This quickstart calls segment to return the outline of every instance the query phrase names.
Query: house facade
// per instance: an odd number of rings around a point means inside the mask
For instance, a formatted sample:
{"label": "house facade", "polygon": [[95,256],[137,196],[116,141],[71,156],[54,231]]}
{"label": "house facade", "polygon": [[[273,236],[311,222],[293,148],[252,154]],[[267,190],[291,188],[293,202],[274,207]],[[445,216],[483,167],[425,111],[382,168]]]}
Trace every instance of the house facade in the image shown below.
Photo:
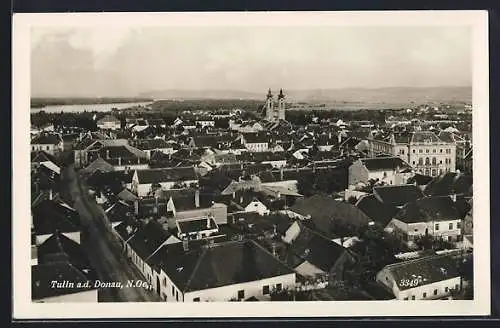
{"label": "house facade", "polygon": [[396,185],[405,184],[412,175],[411,167],[405,162],[398,157],[378,157],[374,158],[367,158],[359,159],[352,164],[348,169],[348,185],[355,185],[360,183],[367,184],[371,180],[377,181],[389,185]]}

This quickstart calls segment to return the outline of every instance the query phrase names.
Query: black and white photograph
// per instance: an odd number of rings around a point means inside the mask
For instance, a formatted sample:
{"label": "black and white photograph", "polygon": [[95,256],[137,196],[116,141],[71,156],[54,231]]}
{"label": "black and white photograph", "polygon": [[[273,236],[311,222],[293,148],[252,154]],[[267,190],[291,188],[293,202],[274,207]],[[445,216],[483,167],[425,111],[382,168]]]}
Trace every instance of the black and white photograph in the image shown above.
{"label": "black and white photograph", "polygon": [[429,315],[490,314],[488,95],[487,13],[479,11],[412,12],[177,13],[23,14],[14,15],[13,210],[14,311],[23,317],[49,318],[98,317],[295,316]]}

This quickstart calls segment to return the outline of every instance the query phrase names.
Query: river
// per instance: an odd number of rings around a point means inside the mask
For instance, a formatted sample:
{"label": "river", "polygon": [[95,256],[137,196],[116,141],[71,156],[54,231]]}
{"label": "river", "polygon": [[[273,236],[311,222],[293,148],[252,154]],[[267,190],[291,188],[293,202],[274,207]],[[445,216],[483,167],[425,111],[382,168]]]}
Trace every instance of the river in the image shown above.
{"label": "river", "polygon": [[93,104],[59,105],[51,105],[43,107],[31,108],[31,113],[34,113],[42,111],[49,113],[70,112],[76,113],[85,111],[90,112],[96,111],[99,112],[105,112],[110,111],[114,108],[119,109],[119,110],[136,106],[146,106],[152,104],[152,102],[131,102],[129,103],[120,103],[98,104]]}

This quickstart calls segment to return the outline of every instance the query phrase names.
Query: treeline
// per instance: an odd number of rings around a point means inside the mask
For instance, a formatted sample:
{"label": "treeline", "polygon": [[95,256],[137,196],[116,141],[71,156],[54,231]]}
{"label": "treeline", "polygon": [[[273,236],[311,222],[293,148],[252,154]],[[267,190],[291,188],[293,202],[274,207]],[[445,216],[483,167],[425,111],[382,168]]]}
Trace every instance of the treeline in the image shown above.
{"label": "treeline", "polygon": [[201,110],[206,111],[217,111],[222,109],[226,110],[241,109],[248,111],[259,111],[263,105],[263,101],[259,100],[231,99],[205,99],[201,100],[185,100],[181,101],[173,100],[161,100],[155,101],[152,105],[152,111],[161,111],[180,112],[188,110],[193,111]]}
{"label": "treeline", "polygon": [[47,98],[35,97],[31,99],[31,108],[41,108],[46,106],[55,105],[76,105],[99,104],[121,103],[138,102],[151,102],[154,100],[150,98],[138,97],[129,97],[125,98],[121,97],[117,98],[110,97],[98,98]]}
{"label": "treeline", "polygon": [[44,125],[52,123],[56,128],[60,126],[69,127],[76,127],[91,131],[96,131],[97,129],[96,121],[93,120],[93,116],[97,113],[95,112],[91,112],[73,113],[69,112],[55,113],[49,113],[42,111],[31,114],[31,124],[36,127],[40,127]]}
{"label": "treeline", "polygon": [[340,119],[345,122],[352,121],[360,121],[365,120],[373,122],[375,124],[384,124],[387,111],[385,110],[366,110],[368,109],[360,110],[343,111],[335,110],[308,110],[299,110],[287,111],[285,114],[286,120],[297,125],[303,125],[313,123],[313,119],[316,118],[320,121],[329,119],[331,122],[335,122]]}

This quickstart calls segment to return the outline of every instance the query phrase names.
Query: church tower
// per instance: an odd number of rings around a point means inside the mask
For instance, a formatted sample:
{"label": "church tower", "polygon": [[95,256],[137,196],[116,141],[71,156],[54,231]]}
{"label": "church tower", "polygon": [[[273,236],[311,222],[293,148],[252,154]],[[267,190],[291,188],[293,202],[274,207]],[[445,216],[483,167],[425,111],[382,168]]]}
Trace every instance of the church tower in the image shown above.
{"label": "church tower", "polygon": [[278,119],[281,120],[285,120],[285,96],[282,89],[280,89],[280,92],[278,96]]}
{"label": "church tower", "polygon": [[272,121],[274,110],[274,102],[273,95],[270,88],[269,88],[266,101],[266,110],[265,114],[266,120]]}

